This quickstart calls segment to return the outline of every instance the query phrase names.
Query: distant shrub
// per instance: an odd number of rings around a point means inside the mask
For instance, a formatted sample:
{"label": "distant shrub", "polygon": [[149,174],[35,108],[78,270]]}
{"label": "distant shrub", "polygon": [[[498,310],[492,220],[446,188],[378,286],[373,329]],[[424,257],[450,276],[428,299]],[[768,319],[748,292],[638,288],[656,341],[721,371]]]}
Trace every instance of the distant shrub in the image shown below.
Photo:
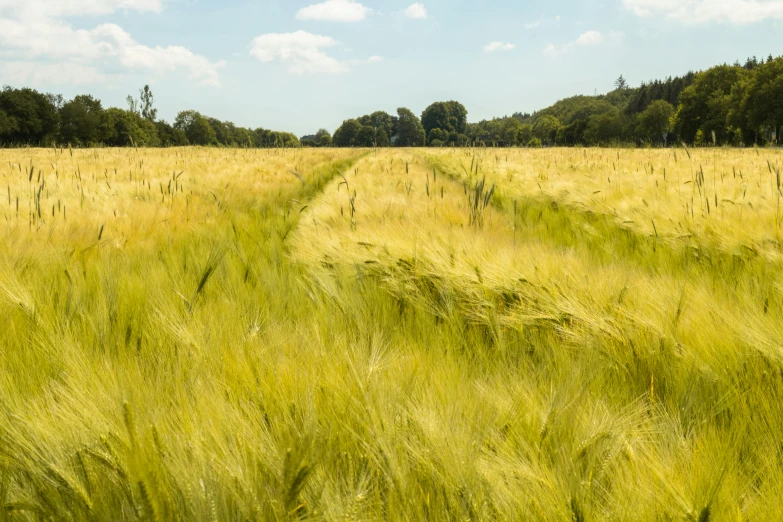
{"label": "distant shrub", "polygon": [[541,148],[542,146],[542,142],[540,138],[534,137],[528,142],[527,146],[531,148]]}

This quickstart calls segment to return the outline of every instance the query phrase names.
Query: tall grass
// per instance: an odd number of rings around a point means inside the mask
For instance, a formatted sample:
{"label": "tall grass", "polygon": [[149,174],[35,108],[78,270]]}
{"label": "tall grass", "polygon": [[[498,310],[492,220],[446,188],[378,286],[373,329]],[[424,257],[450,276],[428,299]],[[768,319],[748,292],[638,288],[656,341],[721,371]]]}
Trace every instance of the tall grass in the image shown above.
{"label": "tall grass", "polygon": [[[699,161],[699,150],[675,158],[647,151],[414,151],[248,151],[189,149],[128,151],[2,151],[7,198],[0,206],[0,347],[0,520],[699,520],[776,520],[783,516],[780,440],[783,435],[782,308],[779,260],[769,239],[776,235],[768,176],[754,167],[781,163],[773,153],[716,152],[714,180],[706,163],[703,191],[733,164],[761,180],[745,197],[765,223],[742,225],[722,203],[691,218],[690,241],[677,241],[664,209],[680,210],[680,192],[655,186],[658,175],[683,175],[671,162]],[[609,170],[623,189],[602,203],[589,194]],[[617,175],[607,159],[619,155],[623,166]]]}

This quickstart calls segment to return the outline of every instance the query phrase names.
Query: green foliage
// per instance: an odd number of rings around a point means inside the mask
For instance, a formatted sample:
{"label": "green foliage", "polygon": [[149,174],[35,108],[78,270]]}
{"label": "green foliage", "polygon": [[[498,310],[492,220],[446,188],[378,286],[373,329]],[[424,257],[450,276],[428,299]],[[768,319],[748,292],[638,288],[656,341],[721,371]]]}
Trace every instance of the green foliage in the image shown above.
{"label": "green foliage", "polygon": [[319,129],[315,136],[315,145],[319,147],[328,147],[332,146],[332,137],[329,132],[325,129]]}
{"label": "green foliage", "polygon": [[563,146],[571,146],[584,144],[585,142],[584,134],[588,125],[588,120],[584,119],[576,119],[571,123],[561,127],[557,130],[556,139],[556,144]]}
{"label": "green foliage", "polygon": [[303,145],[297,137],[290,133],[273,131],[261,128],[252,131],[251,135],[255,147],[260,148],[296,148]]}
{"label": "green foliage", "polygon": [[14,131],[14,122],[10,119],[5,111],[0,110],[0,144]]}
{"label": "green foliage", "polygon": [[[299,147],[299,139],[289,133],[274,133],[266,130],[260,137],[255,131],[205,116],[193,110],[180,112],[173,126],[157,120],[157,110],[153,107],[154,96],[148,85],[140,90],[140,100],[127,96],[128,110],[113,108],[104,111],[100,101],[89,95],[80,95],[65,103],[61,95],[42,94],[30,89],[17,89],[5,88],[0,94],[0,143],[17,145],[58,143],[75,146],[87,146],[103,144],[116,147],[135,146],[157,147],[182,146],[190,143],[201,145],[219,145],[235,147]],[[390,119],[380,119],[386,127],[390,126]]]}
{"label": "green foliage", "polygon": [[600,145],[608,145],[617,140],[622,134],[623,128],[623,124],[620,112],[616,111],[592,116],[588,122],[583,136],[586,144],[595,146]]}
{"label": "green foliage", "polygon": [[371,114],[347,120],[335,131],[332,144],[338,147],[349,147],[353,146],[362,147],[385,147],[390,145],[390,137],[394,135],[395,127],[395,118],[383,111],[376,111]]}
{"label": "green foliage", "polygon": [[208,119],[204,117],[198,112],[191,110],[179,112],[174,123],[174,128],[178,129],[184,132],[190,144],[204,146],[217,144],[217,134],[210,124]]}
{"label": "green foliage", "polygon": [[155,122],[157,115],[157,109],[153,108],[154,100],[153,94],[149,86],[145,85],[143,89],[140,90],[140,99],[141,115],[144,119]]}
{"label": "green foliage", "polygon": [[157,128],[154,122],[148,119],[141,118],[137,118],[136,123],[139,129],[137,137],[134,140],[138,146],[153,147],[161,147],[161,142],[157,134]]}
{"label": "green foliage", "polygon": [[675,112],[675,108],[665,100],[657,100],[649,105],[645,111],[639,115],[638,120],[639,133],[647,139],[651,141],[666,141],[668,135],[672,128],[672,122]]}
{"label": "green foliage", "polygon": [[463,134],[467,131],[467,111],[461,103],[454,101],[447,102],[437,102],[432,104],[426,108],[421,117],[421,122],[428,137],[433,129],[439,129],[449,135],[452,133]]}
{"label": "green foliage", "polygon": [[555,116],[549,115],[544,115],[536,120],[532,128],[533,135],[546,145],[551,145],[555,143],[556,136],[561,126],[560,121]]}
{"label": "green foliage", "polygon": [[365,125],[360,127],[355,139],[355,145],[361,147],[374,147],[375,143],[376,131],[372,126]]}
{"label": "green foliage", "polygon": [[439,128],[432,128],[428,133],[428,141],[431,145],[434,141],[438,141],[444,144],[448,139],[448,133]]}
{"label": "green foliage", "polygon": [[708,136],[715,132],[719,143],[727,142],[727,122],[730,111],[730,102],[733,87],[745,77],[749,72],[738,66],[721,65],[696,75],[693,84],[685,89],[681,94],[675,122],[675,127],[681,139],[688,143],[694,143],[697,132],[701,131],[703,135]]}
{"label": "green foliage", "polygon": [[231,126],[232,132],[232,141],[237,147],[248,148],[254,147],[253,133],[249,129]]}
{"label": "green foliage", "polygon": [[[532,138],[532,125],[526,123],[522,123],[519,118],[512,117],[510,118],[502,118],[491,120],[485,120],[476,124],[469,125],[468,130],[468,135],[461,139],[460,147],[467,145],[471,142],[481,143],[485,145],[513,147],[519,145],[526,145]],[[464,138],[468,138],[466,142]]]}
{"label": "green foliage", "polygon": [[[666,144],[671,140],[700,144],[711,143],[714,132],[716,143],[738,145],[764,142],[779,134],[783,110],[777,101],[783,94],[783,58],[770,58],[767,62],[749,59],[745,66],[721,65],[696,74],[690,73],[680,77],[646,83],[637,88],[629,88],[623,77],[617,80],[617,89],[605,95],[595,96],[576,96],[562,100],[530,117],[519,113],[514,116],[518,120],[535,124],[546,116],[556,117],[561,124],[552,136],[551,120],[546,122],[547,131],[539,123],[539,131],[536,135],[545,144],[555,143],[559,145],[627,143]],[[476,137],[485,143],[508,144],[491,122],[478,123]]]}
{"label": "green foliage", "polygon": [[658,100],[664,100],[676,107],[679,101],[682,91],[693,83],[695,77],[694,73],[690,72],[682,77],[670,77],[663,81],[657,80],[647,83],[643,83],[639,88],[631,89],[619,90],[606,96],[608,100],[618,93],[620,93],[628,98],[624,106],[616,105],[629,116],[643,112],[651,102]]}
{"label": "green foliage", "polygon": [[779,138],[780,128],[783,123],[783,57],[768,62],[754,70],[753,78],[748,87],[745,99],[745,110],[747,117],[748,126],[754,129],[760,129],[765,126],[775,131]]}
{"label": "green foliage", "polygon": [[232,130],[226,122],[223,122],[215,118],[207,117],[206,120],[213,131],[215,135],[215,144],[218,144],[226,146],[234,146],[234,136]]}
{"label": "green foliage", "polygon": [[160,120],[155,122],[156,129],[161,146],[165,147],[180,146],[187,146],[189,143],[186,135],[184,131],[175,127],[162,120]]}
{"label": "green foliage", "polygon": [[398,125],[397,146],[408,147],[425,146],[426,134],[421,122],[417,116],[407,108],[398,108]]}
{"label": "green foliage", "polygon": [[518,119],[510,118],[505,121],[502,133],[502,142],[507,146],[515,146],[520,143],[520,139],[524,138],[520,136],[523,126],[523,125]]}
{"label": "green foliage", "polygon": [[611,112],[617,109],[614,105],[600,97],[586,96],[575,96],[557,102],[552,106],[541,111],[533,115],[534,122],[545,116],[553,116],[563,125],[569,125],[577,120],[586,120],[593,115]]}
{"label": "green foliage", "polygon": [[74,145],[90,146],[105,141],[103,133],[104,113],[101,102],[88,95],[81,95],[64,104],[60,110],[60,141],[66,143]]}
{"label": "green foliage", "polygon": [[4,141],[18,144],[41,145],[47,145],[56,139],[59,125],[59,115],[55,106],[47,96],[29,88],[19,89],[13,89],[6,87],[0,93],[0,109],[5,115],[5,124]]}
{"label": "green foliage", "polygon": [[381,111],[376,111],[369,116],[369,125],[378,131],[382,131],[386,134],[387,138],[393,134],[393,121],[392,116],[385,112]]}
{"label": "green foliage", "polygon": [[380,147],[386,147],[390,146],[390,139],[387,133],[383,128],[379,128],[376,132],[375,141],[375,146]]}
{"label": "green foliage", "polygon": [[152,147],[158,144],[157,136],[153,137],[150,134],[156,131],[154,124],[146,120],[142,120],[139,115],[130,111],[115,108],[111,108],[105,111],[103,119],[103,140],[106,145],[118,147],[137,146],[142,146],[150,143]]}
{"label": "green foliage", "polygon": [[527,145],[533,137],[533,125],[529,124],[523,124],[519,127],[518,132],[518,143],[521,145]]}
{"label": "green foliage", "polygon": [[350,119],[343,122],[341,126],[334,132],[333,139],[333,144],[338,147],[347,147],[358,146],[357,141],[358,134],[362,127],[361,123],[356,119]]}

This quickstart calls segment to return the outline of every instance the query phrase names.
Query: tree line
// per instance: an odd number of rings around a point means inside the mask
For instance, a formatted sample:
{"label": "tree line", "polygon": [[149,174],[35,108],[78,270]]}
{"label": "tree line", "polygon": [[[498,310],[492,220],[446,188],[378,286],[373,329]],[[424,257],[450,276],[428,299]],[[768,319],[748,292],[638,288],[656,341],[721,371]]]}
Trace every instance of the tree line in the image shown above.
{"label": "tree line", "polygon": [[120,147],[129,146],[162,147],[191,145],[245,147],[300,147],[299,139],[291,133],[273,131],[262,128],[252,129],[239,127],[228,121],[221,121],[192,110],[181,111],[172,124],[157,118],[157,111],[154,107],[154,96],[148,85],[139,91],[139,99],[127,96],[128,109],[103,108],[101,101],[89,95],[79,95],[66,102],[61,95],[44,94],[30,88],[14,89],[6,86],[0,93],[0,145],[32,145],[36,146],[65,145],[87,147],[101,145]]}
{"label": "tree line", "polygon": [[172,124],[157,119],[153,95],[148,86],[140,90],[138,99],[128,96],[128,109],[103,108],[100,101],[89,95],[82,95],[66,102],[61,97],[26,89],[4,88],[0,93],[0,145],[33,145],[68,144],[76,146],[179,146],[186,145],[262,147],[514,146],[541,146],[664,145],[682,142],[693,145],[722,145],[745,146],[778,143],[783,116],[783,57],[766,59],[749,58],[744,64],[721,65],[696,73],[644,83],[632,88],[621,75],[615,83],[615,89],[607,94],[567,98],[532,114],[521,113],[468,124],[466,108],[458,101],[434,102],[419,116],[406,108],[400,108],[394,115],[381,111],[346,120],[331,135],[326,128],[300,139],[290,133],[238,127],[192,110],[180,112]]}
{"label": "tree line", "polygon": [[[331,140],[326,130],[319,131],[320,140],[312,141],[305,137],[301,143],[311,146],[353,146],[362,147],[395,145],[410,146],[533,146],[663,145],[683,142],[693,145],[729,145],[738,146],[761,145],[778,142],[783,121],[783,57],[766,59],[749,58],[744,64],[720,65],[698,73],[648,82],[632,89],[621,75],[615,83],[615,90],[603,95],[570,97],[532,114],[516,113],[510,116],[468,124],[466,107],[455,101],[437,102],[429,106],[419,118],[406,109],[399,109],[397,117],[381,112],[344,121]],[[398,123],[404,113],[410,124],[401,134]]]}

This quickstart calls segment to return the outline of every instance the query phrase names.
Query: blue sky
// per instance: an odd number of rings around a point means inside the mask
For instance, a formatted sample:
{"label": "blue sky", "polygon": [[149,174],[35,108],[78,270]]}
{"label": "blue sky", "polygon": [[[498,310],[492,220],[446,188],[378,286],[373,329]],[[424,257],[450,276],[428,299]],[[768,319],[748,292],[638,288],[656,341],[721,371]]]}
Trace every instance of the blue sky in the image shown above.
{"label": "blue sky", "polygon": [[163,0],[0,0],[0,83],[16,87],[29,86],[70,97],[84,93],[94,94],[108,106],[125,106],[125,97],[150,82],[161,117],[171,121],[179,110],[191,109],[244,126],[287,130],[303,135],[324,127],[332,131],[345,119],[378,110],[392,112],[404,105],[419,114],[432,101],[455,99],[467,106],[470,121],[539,109],[569,95],[607,92],[621,73],[634,86],[645,80],[679,74],[746,57],[782,54],[783,0],[589,0],[585,1],[435,0]]}

